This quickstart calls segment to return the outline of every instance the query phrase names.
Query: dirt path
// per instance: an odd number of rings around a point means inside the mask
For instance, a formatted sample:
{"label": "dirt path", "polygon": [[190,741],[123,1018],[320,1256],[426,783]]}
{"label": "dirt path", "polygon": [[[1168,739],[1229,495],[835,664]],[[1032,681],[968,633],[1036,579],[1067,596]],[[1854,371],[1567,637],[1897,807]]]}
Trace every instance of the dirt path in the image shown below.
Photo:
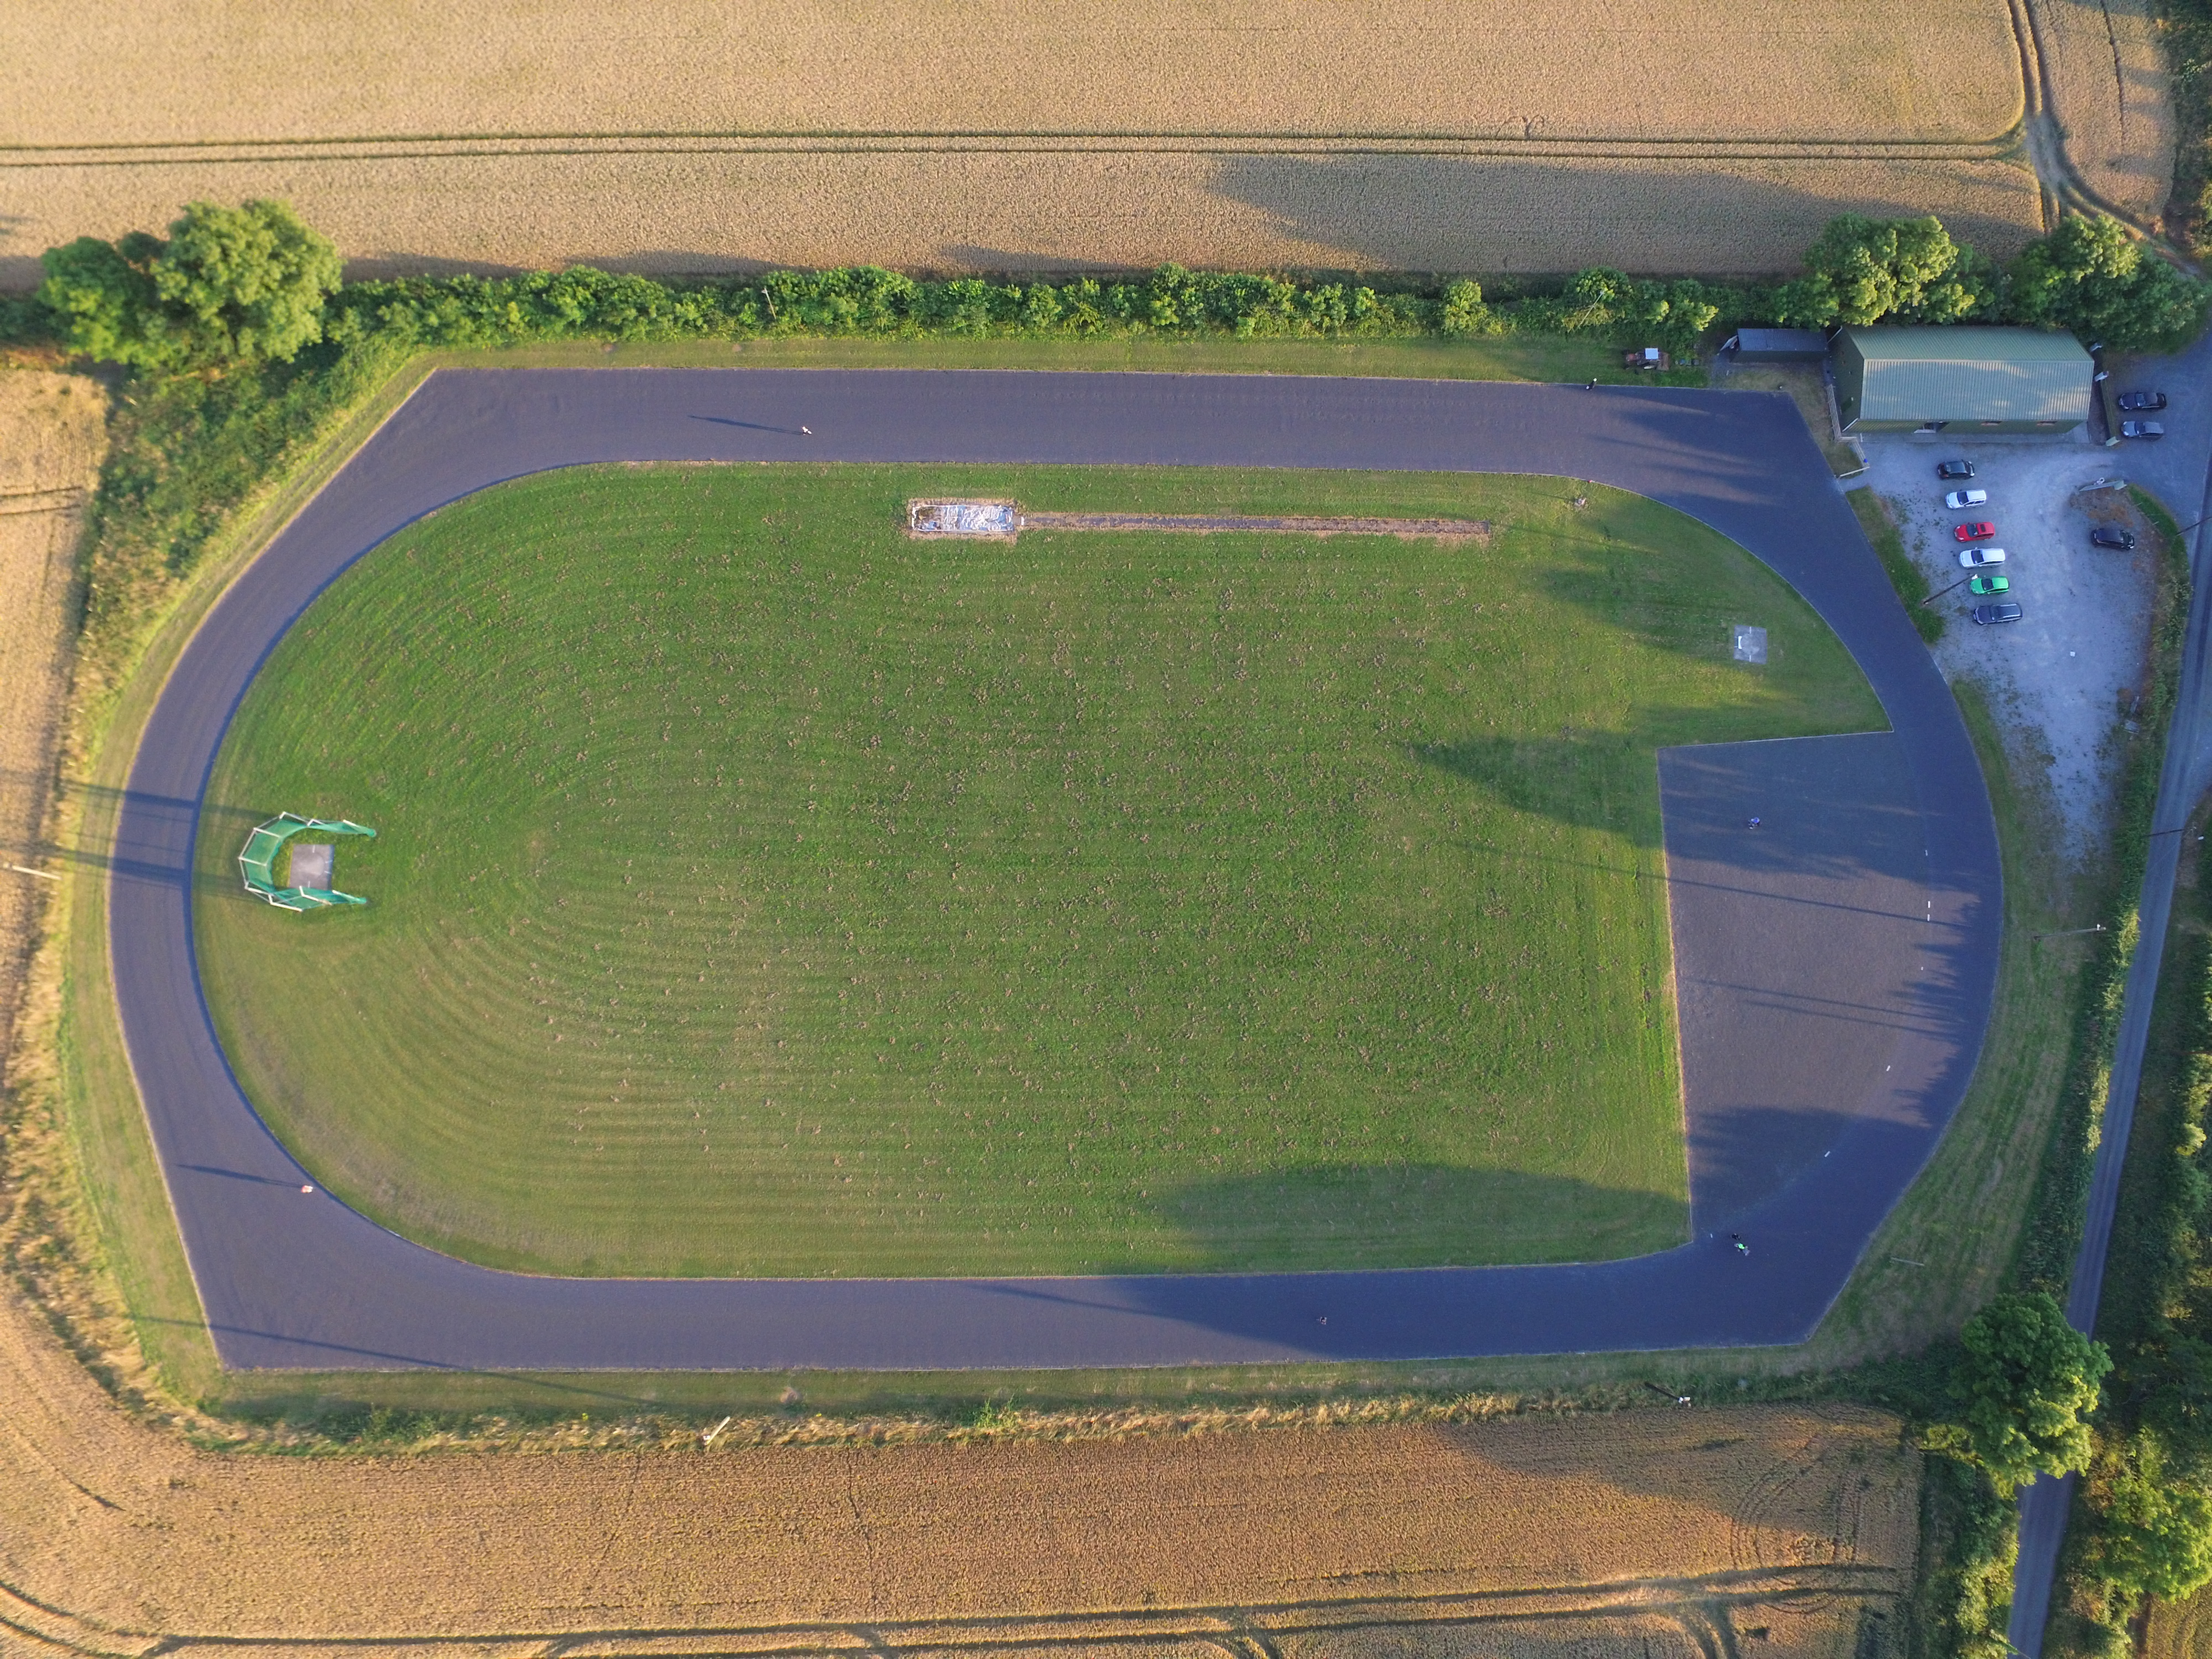
{"label": "dirt path", "polygon": [[19,869],[40,867],[40,830],[49,797],[52,758],[66,683],[67,641],[74,588],[76,555],[89,491],[95,483],[105,445],[106,397],[95,383],[83,377],[24,370],[0,370],[0,1082],[5,1082],[9,1043],[44,884]]}

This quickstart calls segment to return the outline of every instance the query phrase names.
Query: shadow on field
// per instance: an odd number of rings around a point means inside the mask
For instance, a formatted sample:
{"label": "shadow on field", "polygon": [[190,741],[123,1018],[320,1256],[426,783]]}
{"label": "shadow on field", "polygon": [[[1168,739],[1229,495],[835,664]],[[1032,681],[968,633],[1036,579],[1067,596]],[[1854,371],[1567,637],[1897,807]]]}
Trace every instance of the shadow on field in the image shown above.
{"label": "shadow on field", "polygon": [[[1223,158],[1210,181],[1214,194],[1259,208],[1284,234],[1383,270],[1557,273],[1619,261],[1628,234],[1638,270],[1742,275],[1761,267],[1779,270],[1838,213],[1903,217],[1936,210],[1954,234],[2002,258],[2018,252],[2032,234],[2033,182],[2021,188],[2002,161],[1948,165],[1938,199],[1930,202],[1931,179],[1916,169],[1889,166],[1853,169],[1851,197],[1778,182],[1792,172],[1787,159],[1765,165],[1762,176],[1726,171],[1708,161],[1625,161],[1611,166],[1602,155],[1568,166],[1541,159],[1400,154],[1326,157],[1261,154]],[[1806,182],[1837,183],[1839,171],[1832,165],[1807,167]],[[2022,204],[2019,221],[1991,214],[2008,196]],[[1715,226],[1756,227],[1743,239],[1715,238]]]}
{"label": "shadow on field", "polygon": [[1662,837],[1655,773],[1655,753],[1710,722],[1710,710],[1663,707],[1640,710],[1626,732],[1561,727],[1558,737],[1479,736],[1408,744],[1406,757],[1473,784],[1501,805],[1578,828],[1601,830],[1622,836],[1641,849],[1657,848]]}
{"label": "shadow on field", "polygon": [[1402,1266],[1485,1265],[1504,1261],[1613,1260],[1669,1249],[1687,1238],[1690,1207],[1680,1197],[1611,1188],[1573,1178],[1429,1164],[1386,1167],[1319,1167],[1191,1182],[1159,1201],[1160,1212],[1205,1254],[1197,1271],[1267,1272],[1309,1266],[1317,1243],[1327,1243],[1328,1264],[1334,1270]]}
{"label": "shadow on field", "polygon": [[[64,780],[57,791],[65,798],[115,807],[127,802],[140,814],[158,823],[161,833],[155,842],[116,845],[109,851],[88,846],[68,847],[40,836],[26,839],[0,838],[0,863],[104,869],[119,879],[176,885],[184,875],[179,861],[165,848],[173,840],[179,841],[199,809],[191,799]],[[210,807],[199,815],[203,834],[229,835],[234,827],[241,843],[254,818],[242,810]],[[44,787],[44,780],[22,772],[0,769],[0,794]]]}
{"label": "shadow on field", "polygon": [[1654,743],[1639,731],[1626,732],[1592,732],[1553,738],[1485,737],[1407,744],[1407,757],[1474,785],[1501,805],[1580,828],[1602,830],[1622,836],[1640,848],[1654,848],[1660,843],[1661,828],[1652,771]]}

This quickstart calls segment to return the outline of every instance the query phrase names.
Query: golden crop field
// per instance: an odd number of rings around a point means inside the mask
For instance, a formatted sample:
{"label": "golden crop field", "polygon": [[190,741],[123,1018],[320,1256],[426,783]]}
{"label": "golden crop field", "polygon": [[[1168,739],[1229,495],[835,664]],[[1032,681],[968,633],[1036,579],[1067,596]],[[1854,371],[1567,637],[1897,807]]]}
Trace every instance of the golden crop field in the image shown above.
{"label": "golden crop field", "polygon": [[[38,867],[46,862],[40,841],[51,761],[66,684],[64,641],[71,620],[77,546],[86,508],[105,448],[106,401],[97,383],[86,377],[15,369],[0,373],[0,866]],[[0,870],[0,1079],[6,1078],[9,1039],[42,883],[13,867]]]}
{"label": "golden crop field", "polygon": [[2063,132],[2068,156],[2090,189],[2122,212],[2152,219],[2162,210],[2170,185],[2174,135],[2167,78],[2158,46],[2156,0],[2043,0],[2034,8],[2040,61],[2051,83],[2051,114]]}
{"label": "golden crop field", "polygon": [[[2002,254],[2039,228],[2041,205],[2021,142],[2027,63],[2007,0],[1781,0],[1755,9],[1647,0],[1595,10],[1562,1],[1362,0],[1295,7],[1245,0],[1074,8],[1035,0],[731,8],[674,0],[606,9],[500,0],[471,15],[463,44],[448,12],[418,0],[374,8],[263,7],[249,21],[220,0],[33,0],[0,11],[0,46],[17,69],[0,118],[0,281],[28,281],[38,250],[67,235],[161,226],[187,198],[282,195],[333,234],[359,270],[595,263],[670,271],[870,260],[921,269],[1192,264],[1552,270],[1601,259],[1651,270],[1776,270],[1836,211],[1940,212],[1958,231]],[[2137,72],[2112,167],[2156,172],[2162,89]],[[2069,21],[2051,56],[2071,66],[2086,36]],[[2148,24],[2126,35],[2139,71]]]}
{"label": "golden crop field", "polygon": [[1638,1654],[1686,1659],[1752,1641],[1773,1659],[1845,1659],[1901,1652],[1899,1598],[1909,1589],[1917,1544],[1918,1463],[1894,1419],[1848,1407],[1743,1407],[1457,1425],[897,1446],[702,1448],[690,1434],[632,1450],[305,1459],[204,1452],[123,1417],[9,1291],[0,1327],[0,1652],[15,1632],[100,1653],[316,1651],[370,1641],[380,1653],[459,1638],[474,1652],[826,1651],[993,1656],[1066,1646],[1084,1654],[1188,1652],[1526,1656]]}

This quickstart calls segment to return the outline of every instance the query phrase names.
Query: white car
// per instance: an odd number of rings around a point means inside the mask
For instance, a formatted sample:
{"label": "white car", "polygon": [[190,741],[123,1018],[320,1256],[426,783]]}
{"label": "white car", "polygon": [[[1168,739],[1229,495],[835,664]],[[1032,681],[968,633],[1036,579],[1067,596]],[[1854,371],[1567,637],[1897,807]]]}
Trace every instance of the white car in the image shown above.
{"label": "white car", "polygon": [[1958,561],[1962,568],[1972,569],[1979,567],[2002,564],[2007,561],[2007,552],[2002,547],[1984,546],[1967,548],[1960,553]]}
{"label": "white car", "polygon": [[1986,505],[1990,499],[1987,490],[1980,489],[1971,489],[1948,492],[1943,499],[1946,507],[1954,511]]}

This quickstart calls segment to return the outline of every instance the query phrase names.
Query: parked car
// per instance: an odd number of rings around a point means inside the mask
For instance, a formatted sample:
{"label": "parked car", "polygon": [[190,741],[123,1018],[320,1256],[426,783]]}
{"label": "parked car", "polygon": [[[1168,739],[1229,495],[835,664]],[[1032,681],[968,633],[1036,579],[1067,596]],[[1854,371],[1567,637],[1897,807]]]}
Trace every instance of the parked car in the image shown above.
{"label": "parked car", "polygon": [[2120,435],[2126,439],[2159,440],[2164,436],[2163,424],[2154,421],[2131,420],[2121,422]]}
{"label": "parked car", "polygon": [[2023,608],[2018,603],[2001,602],[1974,606],[1971,613],[1972,620],[1978,624],[1990,624],[2016,623],[2023,618]]}
{"label": "parked car", "polygon": [[1937,465],[1936,471],[1939,479],[1947,480],[1972,479],[1976,475],[1974,465],[1969,460],[1960,459],[1944,461]]}
{"label": "parked car", "polygon": [[2119,394],[2116,401],[2118,408],[2124,412],[2154,412],[2166,410],[2168,401],[2166,394],[2156,391],[2141,391]]}
{"label": "parked car", "polygon": [[1978,575],[1969,579],[1968,588],[1970,592],[1977,597],[2002,594],[2008,592],[2009,585],[2008,578],[2003,574]]}
{"label": "parked car", "polygon": [[1949,492],[1943,497],[1946,508],[1955,511],[1984,506],[1989,502],[1989,494],[1984,489],[1973,489]]}
{"label": "parked car", "polygon": [[2132,550],[2136,545],[2136,538],[2133,532],[2126,530],[2099,526],[2090,531],[2090,540],[2094,547],[2119,550]]}
{"label": "parked car", "polygon": [[2004,563],[2007,559],[2006,550],[1999,547],[1971,547],[1961,551],[1958,556],[1960,567],[1971,569]]}
{"label": "parked car", "polygon": [[1962,524],[1954,527],[1954,538],[1960,542],[1966,542],[1992,539],[1996,532],[1993,524],[1985,520]]}

